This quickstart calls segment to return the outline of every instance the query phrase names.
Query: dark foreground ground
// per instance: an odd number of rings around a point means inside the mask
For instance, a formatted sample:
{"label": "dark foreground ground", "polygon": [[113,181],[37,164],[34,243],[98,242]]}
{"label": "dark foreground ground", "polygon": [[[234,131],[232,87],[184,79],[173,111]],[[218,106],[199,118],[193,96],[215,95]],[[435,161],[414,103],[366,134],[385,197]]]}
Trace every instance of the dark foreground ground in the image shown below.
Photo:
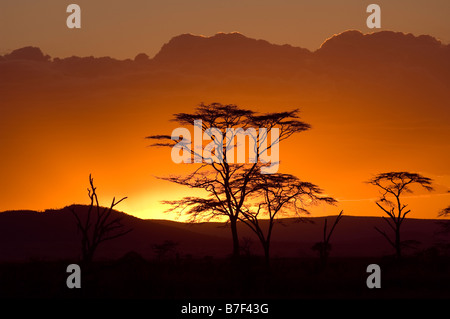
{"label": "dark foreground ground", "polygon": [[[165,300],[226,299],[241,300],[292,299],[377,299],[406,298],[435,299],[450,298],[450,258],[446,256],[430,256],[408,257],[399,261],[391,257],[375,258],[331,258],[326,267],[322,267],[316,258],[305,258],[272,259],[270,271],[266,269],[262,260],[256,257],[247,257],[237,261],[226,259],[193,259],[147,260],[135,253],[129,253],[120,259],[107,261],[96,261],[88,267],[81,265],[81,289],[68,289],[65,282],[69,275],[66,271],[67,266],[74,262],[69,260],[59,261],[34,261],[19,263],[0,263],[0,298],[57,298],[61,299],[98,298],[105,299],[113,298]],[[381,289],[368,289],[365,281],[369,275],[366,271],[368,264],[378,264],[381,268]]]}

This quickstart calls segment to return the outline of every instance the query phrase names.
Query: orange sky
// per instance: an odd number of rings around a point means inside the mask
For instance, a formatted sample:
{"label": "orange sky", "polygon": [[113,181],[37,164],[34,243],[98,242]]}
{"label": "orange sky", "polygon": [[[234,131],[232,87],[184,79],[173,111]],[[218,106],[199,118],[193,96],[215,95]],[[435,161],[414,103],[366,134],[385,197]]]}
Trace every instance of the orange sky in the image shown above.
{"label": "orange sky", "polygon": [[[177,124],[169,121],[174,112],[191,112],[199,102],[231,103],[262,112],[300,108],[303,120],[314,127],[309,131],[295,136],[280,146],[281,172],[291,173],[318,185],[340,201],[337,207],[318,207],[313,210],[315,215],[335,215],[342,209],[349,215],[382,215],[373,202],[377,195],[376,188],[362,183],[374,174],[392,170],[409,170],[435,179],[436,192],[418,192],[408,198],[413,217],[435,218],[439,210],[450,204],[450,168],[448,83],[415,76],[414,69],[372,81],[370,72],[361,83],[342,69],[337,75],[329,73],[327,65],[316,67],[317,74],[304,75],[295,80],[252,78],[232,74],[233,80],[208,78],[201,74],[191,79],[188,75],[170,74],[132,75],[122,78],[67,76],[48,72],[42,81],[39,67],[33,66],[33,71],[19,72],[27,67],[15,64],[14,68],[2,68],[0,91],[2,98],[0,173],[2,177],[0,210],[58,208],[74,203],[87,203],[88,176],[92,172],[101,202],[107,205],[113,196],[129,198],[117,208],[142,218],[171,218],[163,213],[164,207],[158,202],[193,194],[190,190],[154,178],[190,171],[190,167],[171,163],[170,150],[150,148],[144,137],[153,134],[170,134]],[[319,5],[306,1],[246,1],[231,1],[219,6],[209,1],[130,1],[76,1],[82,8],[82,30],[68,30],[65,26],[65,3],[52,1],[27,2],[1,1],[0,6],[0,29],[5,30],[0,39],[0,55],[27,45],[38,46],[53,57],[78,56],[108,56],[123,59],[144,51],[151,57],[175,35],[190,33],[211,36],[219,32],[239,31],[250,38],[263,39],[275,44],[289,44],[314,50],[334,34],[350,29],[372,32],[365,27],[365,5],[359,1],[321,1]],[[378,1],[382,9],[382,29],[433,35],[446,44],[450,39],[450,2],[443,1]],[[401,84],[403,77],[408,84]]]}

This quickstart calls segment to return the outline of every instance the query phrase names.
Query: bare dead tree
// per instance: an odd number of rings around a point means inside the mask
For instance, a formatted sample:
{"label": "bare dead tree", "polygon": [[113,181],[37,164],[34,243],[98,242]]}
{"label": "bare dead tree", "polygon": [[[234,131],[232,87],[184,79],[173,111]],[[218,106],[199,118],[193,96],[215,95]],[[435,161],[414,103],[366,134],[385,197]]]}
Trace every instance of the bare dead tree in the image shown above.
{"label": "bare dead tree", "polygon": [[332,248],[330,242],[331,237],[336,226],[342,218],[343,211],[341,210],[339,214],[335,219],[330,231],[327,234],[327,226],[328,218],[325,218],[324,222],[323,233],[323,240],[314,244],[312,248],[313,250],[318,252],[321,262],[322,265],[325,266],[327,262],[329,254]]}
{"label": "bare dead tree", "polygon": [[383,219],[394,232],[395,238],[391,239],[386,232],[376,227],[374,228],[394,247],[397,258],[402,256],[402,247],[404,243],[401,240],[401,226],[407,214],[409,214],[411,210],[407,209],[407,204],[402,204],[401,196],[406,193],[412,193],[411,186],[416,185],[423,187],[428,191],[432,191],[432,180],[417,173],[403,172],[390,172],[386,173],[382,173],[377,175],[367,182],[368,183],[378,187],[380,190],[380,199],[376,201],[376,205],[385,213],[388,215],[389,219],[383,216]]}
{"label": "bare dead tree", "polygon": [[90,186],[88,189],[88,195],[90,199],[90,204],[87,212],[85,216],[83,216],[72,207],[70,209],[76,220],[77,228],[81,233],[82,261],[89,264],[92,260],[95,252],[100,244],[106,241],[114,239],[123,236],[133,230],[131,229],[126,229],[122,223],[122,216],[115,216],[114,207],[127,198],[127,196],[117,201],[113,198],[111,205],[108,207],[101,207],[99,203],[93,179],[91,175],[89,175],[89,180]]}
{"label": "bare dead tree", "polygon": [[335,204],[336,200],[328,196],[323,196],[323,190],[316,185],[311,183],[302,181],[294,175],[277,173],[278,174],[261,174],[253,176],[250,185],[251,193],[250,198],[255,204],[251,206],[247,205],[243,208],[239,220],[248,226],[257,236],[263,248],[265,258],[266,266],[269,267],[270,261],[270,247],[274,225],[280,217],[303,218],[302,214],[309,214],[307,207],[313,204],[323,203],[330,204]]}
{"label": "bare dead tree", "polygon": [[[250,110],[240,108],[235,105],[223,105],[219,103],[213,103],[208,105],[200,104],[193,113],[182,113],[174,114],[174,121],[181,125],[195,125],[195,120],[201,120],[201,132],[208,135],[215,144],[215,156],[204,158],[199,150],[190,147],[191,141],[185,138],[176,138],[166,135],[154,135],[147,138],[159,141],[152,145],[182,149],[189,151],[190,159],[186,161],[198,166],[192,173],[186,176],[177,176],[163,177],[162,179],[185,186],[206,191],[208,197],[186,197],[180,200],[162,202],[173,206],[168,210],[189,216],[191,222],[207,221],[214,219],[226,218],[231,230],[233,245],[233,256],[239,256],[240,249],[237,225],[245,200],[249,193],[249,182],[259,166],[261,155],[292,135],[310,129],[309,125],[299,120],[298,110],[270,113],[260,115]],[[266,128],[266,134],[260,135],[254,138],[253,148],[255,152],[255,158],[250,162],[235,164],[233,158],[229,158],[229,151],[238,146],[234,143],[236,133],[226,134],[232,129],[245,130],[253,128]],[[279,130],[279,138],[269,143],[267,138],[275,127]],[[211,129],[218,129],[225,137],[224,141],[211,133]],[[219,161],[215,160],[220,157]]]}

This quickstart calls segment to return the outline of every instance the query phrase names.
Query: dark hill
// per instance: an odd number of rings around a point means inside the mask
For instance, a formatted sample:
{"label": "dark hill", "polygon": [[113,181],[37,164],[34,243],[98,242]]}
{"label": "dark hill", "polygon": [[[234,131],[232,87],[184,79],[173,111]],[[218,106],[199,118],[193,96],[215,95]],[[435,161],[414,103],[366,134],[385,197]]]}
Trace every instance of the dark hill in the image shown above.
{"label": "dark hill", "polygon": [[[80,241],[74,218],[68,208],[60,210],[48,210],[44,212],[24,211],[12,211],[0,213],[0,256],[1,261],[44,259],[77,258],[80,254]],[[113,213],[122,215],[125,227],[133,228],[132,232],[123,237],[104,243],[97,252],[96,258],[117,258],[130,251],[134,251],[147,258],[155,257],[152,245],[171,240],[179,243],[177,250],[180,256],[192,255],[194,257],[214,256],[225,257],[231,252],[230,230],[219,223],[207,223],[194,225],[164,220],[144,220],[119,212]],[[363,217],[345,216],[337,227],[332,240],[333,249],[332,256],[379,256],[391,253],[391,248],[384,239],[374,230],[374,226],[388,227],[379,217]],[[281,257],[286,256],[313,256],[311,246],[321,238],[324,217],[310,218],[308,222],[300,222],[286,218],[281,225],[276,225],[273,235],[272,255]],[[435,220],[410,219],[405,221],[403,232],[404,239],[421,241],[420,249],[424,249],[434,244],[436,240],[434,233],[439,229]],[[251,238],[251,252],[260,254],[259,242],[245,226],[240,225],[240,236]],[[74,206],[82,214],[87,211],[87,206]]]}
{"label": "dark hill", "polygon": [[[80,256],[80,237],[74,217],[68,208],[60,210],[50,210],[43,212],[23,211],[15,211],[0,213],[0,260],[24,260],[32,258],[40,259],[73,258]],[[116,214],[122,214],[122,222],[125,227],[134,229],[133,231],[124,236],[114,240],[106,242],[100,246],[96,256],[100,258],[117,258],[130,251],[135,251],[146,257],[153,256],[152,245],[161,243],[168,239],[179,243],[178,249],[184,254],[208,255],[216,250],[216,244],[222,246],[226,241],[212,236],[194,233],[186,229],[173,227],[150,220],[144,220],[119,212],[112,212]],[[76,206],[76,210],[82,215],[87,212],[87,206]]]}

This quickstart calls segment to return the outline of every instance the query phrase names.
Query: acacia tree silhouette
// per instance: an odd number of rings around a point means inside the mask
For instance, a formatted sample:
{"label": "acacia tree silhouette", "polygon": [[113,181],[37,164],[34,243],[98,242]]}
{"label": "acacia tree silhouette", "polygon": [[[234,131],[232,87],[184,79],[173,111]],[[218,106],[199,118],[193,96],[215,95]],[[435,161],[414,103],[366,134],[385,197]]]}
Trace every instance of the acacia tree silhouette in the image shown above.
{"label": "acacia tree silhouette", "polygon": [[[242,213],[238,219],[244,223],[256,234],[264,250],[266,267],[270,266],[270,246],[274,224],[280,216],[302,218],[301,213],[309,214],[309,212],[305,207],[309,205],[318,203],[335,204],[336,200],[331,197],[326,196],[322,196],[323,192],[317,185],[308,182],[304,182],[295,176],[290,174],[285,174],[278,173],[274,174],[260,174],[253,176],[249,186],[251,192],[250,201],[255,201],[256,205],[246,205],[241,209]],[[265,221],[268,226],[262,226]]]}
{"label": "acacia tree silhouette", "polygon": [[[381,195],[380,199],[375,202],[377,206],[381,209],[388,215],[390,219],[383,217],[383,219],[395,233],[395,239],[393,240],[389,237],[385,231],[381,230],[377,227],[374,228],[392,245],[395,250],[396,256],[400,259],[403,243],[401,240],[401,226],[407,214],[410,213],[410,210],[405,210],[408,204],[403,204],[401,200],[401,196],[406,193],[413,193],[409,186],[416,184],[424,188],[429,191],[433,191],[432,184],[432,180],[429,178],[416,173],[404,172],[386,172],[377,175],[367,182],[368,183],[378,187]],[[392,201],[387,197],[393,197],[393,201]]]}
{"label": "acacia tree silhouette", "polygon": [[179,244],[180,243],[170,240],[165,240],[163,243],[159,244],[153,244],[152,247],[156,255],[158,260],[161,260],[168,255],[172,254],[175,255],[176,253],[176,249]]}
{"label": "acacia tree silhouette", "polygon": [[342,217],[343,212],[341,209],[341,211],[334,221],[333,225],[331,229],[327,235],[327,223],[328,219],[326,218],[325,217],[323,232],[323,240],[314,244],[312,248],[313,250],[318,251],[322,266],[325,266],[327,263],[328,257],[331,250],[331,246],[330,242],[331,236],[333,233],[337,224],[338,224]]}
{"label": "acacia tree silhouette", "polygon": [[95,252],[100,244],[105,241],[114,239],[123,236],[133,230],[131,229],[125,230],[123,225],[121,216],[114,216],[113,208],[128,197],[125,197],[116,202],[115,197],[113,199],[110,207],[100,207],[92,176],[89,174],[89,180],[90,186],[88,189],[88,195],[90,199],[90,204],[86,216],[83,216],[72,207],[70,209],[76,220],[77,228],[81,233],[82,259],[83,263],[90,263],[92,260]]}
{"label": "acacia tree silhouette", "polygon": [[[450,220],[447,219],[447,220],[436,222],[440,225],[441,229],[439,232],[436,233],[448,236],[450,233]],[[438,217],[449,217],[450,215],[450,206],[447,207],[443,209],[438,213]],[[448,246],[448,243],[446,243],[445,246]]]}
{"label": "acacia tree silhouette", "polygon": [[450,206],[447,207],[439,212],[438,216],[441,217],[446,217],[450,216]]}
{"label": "acacia tree silhouette", "polygon": [[[189,216],[191,222],[208,221],[215,218],[225,217],[230,226],[233,243],[233,256],[238,257],[240,248],[237,227],[237,223],[246,198],[251,191],[248,186],[250,180],[257,170],[258,164],[263,153],[270,150],[277,144],[294,134],[307,130],[311,127],[298,119],[298,110],[270,113],[260,115],[250,110],[240,108],[232,104],[225,105],[218,103],[200,104],[193,113],[182,113],[174,114],[174,121],[181,125],[195,125],[195,120],[202,120],[201,134],[207,134],[216,144],[216,148],[223,156],[221,161],[216,161],[212,158],[204,158],[200,152],[194,148],[189,148],[191,162],[200,166],[187,176],[172,176],[159,178],[192,188],[206,190],[208,198],[196,197],[185,197],[180,200],[162,202],[173,206],[167,211],[175,211]],[[266,128],[267,134],[255,136],[253,145],[255,152],[255,158],[253,162],[235,164],[232,158],[227,158],[230,150],[238,147],[234,142],[236,134],[226,135],[227,129],[235,128],[244,130],[255,128]],[[155,146],[172,147],[183,145],[190,145],[191,141],[164,135],[153,135],[146,138],[163,141],[151,145]],[[267,138],[275,127],[279,129],[279,137],[274,141],[267,143]],[[210,132],[216,127],[225,137],[224,141],[216,139]],[[261,148],[265,142],[267,146]],[[201,159],[199,164],[197,158]]]}

